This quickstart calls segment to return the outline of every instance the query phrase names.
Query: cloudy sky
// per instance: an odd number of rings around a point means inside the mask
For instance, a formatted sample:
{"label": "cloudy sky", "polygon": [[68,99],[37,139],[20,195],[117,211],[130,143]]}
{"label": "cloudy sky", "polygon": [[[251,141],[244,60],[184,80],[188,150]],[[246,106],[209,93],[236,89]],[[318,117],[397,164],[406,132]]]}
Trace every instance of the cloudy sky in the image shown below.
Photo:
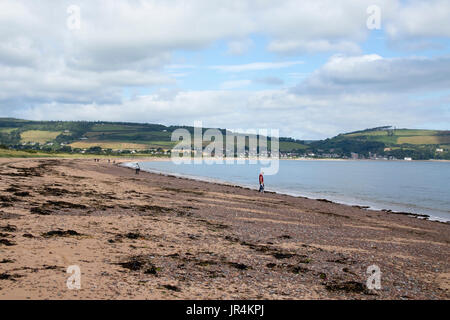
{"label": "cloudy sky", "polygon": [[[450,129],[450,0],[403,1],[399,0],[212,0],[116,1],[112,0],[66,1],[0,0],[0,117],[13,117],[37,120],[100,120],[192,125],[195,120],[202,120],[204,126],[227,128],[278,128],[281,135],[305,139],[325,138],[339,133],[383,125],[419,128]],[[381,23],[377,29],[377,9]]]}

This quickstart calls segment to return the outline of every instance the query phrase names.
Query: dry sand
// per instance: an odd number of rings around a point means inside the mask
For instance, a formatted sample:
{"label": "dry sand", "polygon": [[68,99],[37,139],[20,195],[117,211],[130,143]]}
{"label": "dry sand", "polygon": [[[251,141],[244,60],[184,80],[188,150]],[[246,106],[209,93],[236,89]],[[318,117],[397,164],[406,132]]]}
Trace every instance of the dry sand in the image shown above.
{"label": "dry sand", "polygon": [[[374,211],[322,201],[269,193],[261,194],[253,190],[142,172],[137,176],[132,170],[108,163],[104,160],[98,163],[92,160],[20,159],[1,159],[0,164],[0,299],[449,299],[450,275],[449,261],[450,225],[391,213]],[[367,267],[374,264],[381,268],[381,290],[369,290],[365,287]],[[65,284],[70,275],[65,271],[69,265],[78,265],[81,270],[81,290],[69,290]]]}

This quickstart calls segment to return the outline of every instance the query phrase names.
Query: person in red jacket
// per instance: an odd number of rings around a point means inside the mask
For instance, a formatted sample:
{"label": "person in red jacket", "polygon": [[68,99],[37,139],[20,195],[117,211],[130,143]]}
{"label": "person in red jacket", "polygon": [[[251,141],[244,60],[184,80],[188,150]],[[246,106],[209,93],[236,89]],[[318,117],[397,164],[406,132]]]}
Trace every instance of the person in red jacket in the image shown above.
{"label": "person in red jacket", "polygon": [[265,173],[261,171],[260,175],[259,176],[259,183],[260,185],[259,192],[264,192],[264,179],[263,174]]}

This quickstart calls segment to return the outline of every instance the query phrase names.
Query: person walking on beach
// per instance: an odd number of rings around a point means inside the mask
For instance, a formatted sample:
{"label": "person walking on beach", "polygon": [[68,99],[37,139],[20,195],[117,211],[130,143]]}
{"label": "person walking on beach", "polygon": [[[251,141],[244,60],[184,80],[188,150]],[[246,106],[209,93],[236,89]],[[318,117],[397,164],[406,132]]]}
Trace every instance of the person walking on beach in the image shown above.
{"label": "person walking on beach", "polygon": [[264,192],[264,179],[263,174],[265,173],[261,171],[259,175],[259,183],[260,185],[259,192]]}
{"label": "person walking on beach", "polygon": [[136,163],[136,169],[135,167],[136,171],[136,174],[139,174],[140,170],[140,167],[138,163]]}

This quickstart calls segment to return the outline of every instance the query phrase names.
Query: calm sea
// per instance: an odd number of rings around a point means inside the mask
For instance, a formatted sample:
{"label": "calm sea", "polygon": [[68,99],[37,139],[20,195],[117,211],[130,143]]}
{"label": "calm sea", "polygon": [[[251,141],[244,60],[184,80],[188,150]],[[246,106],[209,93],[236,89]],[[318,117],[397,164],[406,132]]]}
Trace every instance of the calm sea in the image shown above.
{"label": "calm sea", "polygon": [[[280,160],[280,171],[275,175],[265,177],[266,190],[298,196],[305,196],[311,198],[324,198],[340,203],[369,206],[374,209],[389,209],[395,211],[410,212],[430,215],[433,220],[450,221],[450,162],[408,161],[340,161],[302,161]],[[230,183],[253,188],[258,188],[258,175],[261,166],[249,164],[241,165],[210,165],[206,164],[196,165],[177,165],[169,161],[140,162],[142,170],[172,174],[204,180]]]}

